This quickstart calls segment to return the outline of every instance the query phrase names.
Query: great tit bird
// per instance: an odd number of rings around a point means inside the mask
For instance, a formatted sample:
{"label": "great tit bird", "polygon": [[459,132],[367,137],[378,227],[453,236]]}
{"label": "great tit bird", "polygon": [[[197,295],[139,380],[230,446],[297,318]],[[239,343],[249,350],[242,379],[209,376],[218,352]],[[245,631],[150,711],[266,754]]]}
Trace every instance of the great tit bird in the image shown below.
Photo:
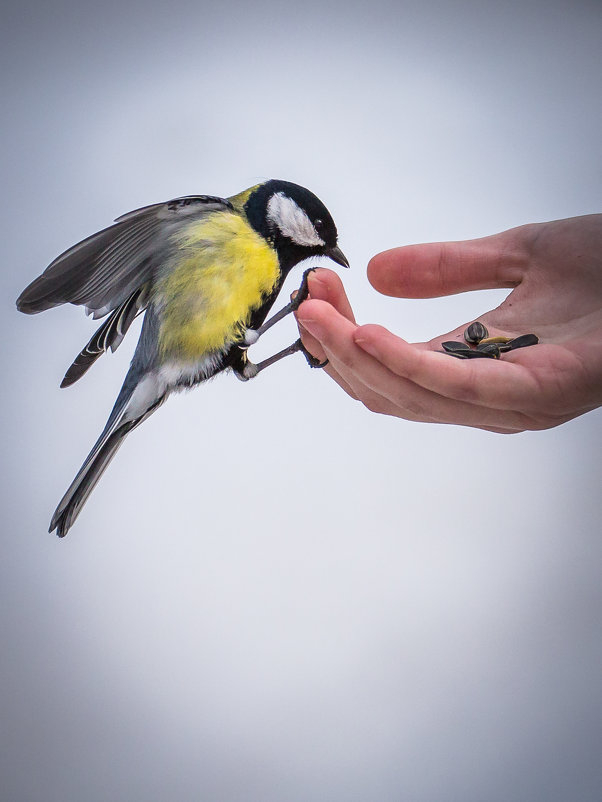
{"label": "great tit bird", "polygon": [[307,293],[307,271],[298,298],[264,323],[290,269],[309,256],[325,256],[348,268],[348,261],[337,245],[337,232],[333,219],[323,203],[306,188],[281,180],[268,180],[228,199],[205,195],[184,197],[135,210],[118,218],[113,225],[76,244],[54,260],[47,269],[24,290],[17,301],[18,310],[31,315],[65,303],[82,305],[96,318],[107,317],[67,371],[61,386],[67,386],[78,380],[101,354],[118,347],[135,317],[143,311],[145,315],[140,336],[128,373],[104,429],[55,511],[48,530],[65,537],[89,495],[127,434],[149,417],[172,392],[191,387],[229,368],[244,381],[284,356],[303,348],[299,342],[256,365],[248,361],[247,348],[271,325],[298,306]]}

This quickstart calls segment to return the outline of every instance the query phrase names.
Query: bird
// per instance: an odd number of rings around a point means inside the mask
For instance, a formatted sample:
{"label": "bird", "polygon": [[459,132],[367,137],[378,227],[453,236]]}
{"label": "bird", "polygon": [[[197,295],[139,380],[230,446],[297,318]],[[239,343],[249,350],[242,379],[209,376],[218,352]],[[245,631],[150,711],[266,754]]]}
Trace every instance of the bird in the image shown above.
{"label": "bird", "polygon": [[337,229],[329,210],[315,194],[298,184],[273,178],[227,198],[210,195],[186,196],[136,209],[116,219],[113,224],[68,249],[56,258],[40,276],[30,283],[17,299],[17,310],[32,315],[66,303],[85,306],[86,314],[105,319],[67,371],[60,387],[67,387],[81,378],[102,354],[119,346],[137,315],[144,314],[139,340],[122,386],[102,432],[54,512],[48,529],[62,538],[67,534],[96,484],[128,434],[148,418],[175,391],[191,388],[228,369],[244,382],[283,357],[302,350],[311,366],[320,367],[299,341],[256,365],[249,360],[246,350],[270,327],[296,308],[308,294],[306,269],[297,297],[271,318],[265,320],[290,270],[308,257],[326,257],[346,268],[350,264],[339,247]]}

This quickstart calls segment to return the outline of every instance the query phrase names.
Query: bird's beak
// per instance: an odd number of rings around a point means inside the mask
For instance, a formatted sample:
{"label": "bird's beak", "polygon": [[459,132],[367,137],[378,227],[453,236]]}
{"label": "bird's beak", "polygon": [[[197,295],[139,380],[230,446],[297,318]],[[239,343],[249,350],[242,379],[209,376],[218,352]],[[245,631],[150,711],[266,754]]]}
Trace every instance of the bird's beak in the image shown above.
{"label": "bird's beak", "polygon": [[347,259],[339,247],[336,246],[325,251],[325,255],[332,259],[336,263],[346,268],[349,268],[349,263]]}

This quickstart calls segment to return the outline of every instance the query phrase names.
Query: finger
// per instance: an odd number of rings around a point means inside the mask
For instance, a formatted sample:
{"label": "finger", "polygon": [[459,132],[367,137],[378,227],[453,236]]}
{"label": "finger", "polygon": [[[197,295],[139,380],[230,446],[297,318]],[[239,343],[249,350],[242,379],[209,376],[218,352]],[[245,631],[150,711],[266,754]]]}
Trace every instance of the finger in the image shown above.
{"label": "finger", "polygon": [[[327,350],[328,362],[327,371],[337,384],[343,388],[347,394],[355,400],[359,401],[372,412],[399,417],[408,417],[401,414],[397,405],[381,394],[371,389],[363,382],[359,380],[353,372],[331,352]],[[407,418],[413,420],[415,418]]]}
{"label": "finger", "polygon": [[543,400],[541,387],[532,372],[520,363],[507,360],[456,360],[443,353],[417,348],[379,326],[370,325],[357,328],[353,336],[359,346],[394,373],[442,396],[498,410],[515,410],[528,409],[533,399]]}
{"label": "finger", "polygon": [[476,428],[493,433],[500,434],[515,434],[523,430],[516,430],[508,429],[497,427],[481,426],[477,426]]}
{"label": "finger", "polygon": [[[338,274],[331,270],[324,268],[319,268],[308,275],[310,298],[321,300],[329,303],[351,322],[355,323],[353,312]],[[307,350],[320,361],[325,361],[327,357],[319,341],[309,333],[305,327],[297,321],[300,334],[303,343]],[[337,373],[331,366],[326,366],[325,370],[352,398],[357,399],[350,387]]]}
{"label": "finger", "polygon": [[298,323],[319,343],[324,352],[327,346],[331,351],[334,344],[335,349],[343,349],[353,353],[355,358],[363,364],[368,364],[370,359],[364,350],[353,341],[353,334],[357,328],[356,324],[343,315],[328,302],[312,298],[302,303],[297,312]]}
{"label": "finger", "polygon": [[310,354],[316,358],[319,362],[324,362],[327,358],[319,340],[312,336],[306,328],[297,321],[298,330],[303,344]]}
{"label": "finger", "polygon": [[[304,346],[318,361],[323,362],[329,359],[319,341],[314,337],[298,322],[299,333]],[[338,373],[329,360],[328,363],[323,369],[347,394],[355,400],[359,400],[351,388]]]}
{"label": "finger", "polygon": [[358,401],[359,398],[351,387],[342,377],[333,365],[329,361],[327,365],[323,368],[324,372],[338,384],[353,400]]}
{"label": "finger", "polygon": [[[304,342],[306,337],[309,344],[308,348],[313,353],[312,347],[316,349],[330,361],[324,370],[354,398],[358,398],[357,394],[349,381],[350,373],[348,364],[337,358],[340,351],[344,349],[352,351],[355,357],[364,365],[374,361],[360,348],[353,341],[352,335],[357,326],[341,314],[329,303],[321,300],[311,299],[301,305],[297,313],[300,330],[306,333],[302,338]],[[339,369],[342,364],[343,371]],[[349,358],[347,362],[353,359]]]}
{"label": "finger", "polygon": [[386,295],[410,298],[428,298],[472,290],[516,286],[521,280],[526,269],[528,254],[521,237],[517,236],[516,230],[480,239],[457,242],[432,243],[400,247],[385,251],[373,257],[368,266],[368,279],[377,290]]}
{"label": "finger", "polygon": [[520,412],[492,409],[444,397],[395,375],[375,360],[374,370],[370,372],[363,371],[360,377],[325,347],[330,363],[347,382],[356,396],[372,411],[383,412],[415,422],[442,423],[474,427],[501,433],[515,433],[539,427],[536,422],[528,416]]}
{"label": "finger", "polygon": [[[530,419],[518,412],[510,411],[503,416],[496,410],[449,398],[428,390],[405,377],[401,377],[381,361],[364,352],[354,340],[359,330],[378,327],[355,327],[328,304],[318,301],[307,301],[300,312],[304,317],[303,324],[317,337],[331,367],[357,398],[373,411],[384,412],[415,421],[449,423],[521,431],[530,427]],[[445,359],[451,359],[445,355],[440,355]]]}
{"label": "finger", "polygon": [[341,314],[353,323],[355,323],[354,314],[348,299],[342,282],[338,274],[331,270],[324,268],[320,268],[310,273],[308,279],[311,298],[329,302]]}

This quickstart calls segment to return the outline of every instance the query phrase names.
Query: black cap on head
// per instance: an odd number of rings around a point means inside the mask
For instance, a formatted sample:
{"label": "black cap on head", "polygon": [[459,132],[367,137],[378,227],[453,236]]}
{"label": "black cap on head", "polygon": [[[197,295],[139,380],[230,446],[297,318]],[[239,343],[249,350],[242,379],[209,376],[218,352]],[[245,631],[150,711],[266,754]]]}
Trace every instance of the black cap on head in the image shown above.
{"label": "black cap on head", "polygon": [[338,263],[347,266],[347,261],[337,245],[337,229],[329,211],[318,197],[307,189],[294,183],[281,180],[272,179],[259,186],[251,195],[245,205],[245,212],[252,226],[264,237],[272,243],[278,252],[282,268],[289,268],[309,256],[330,255]]}

